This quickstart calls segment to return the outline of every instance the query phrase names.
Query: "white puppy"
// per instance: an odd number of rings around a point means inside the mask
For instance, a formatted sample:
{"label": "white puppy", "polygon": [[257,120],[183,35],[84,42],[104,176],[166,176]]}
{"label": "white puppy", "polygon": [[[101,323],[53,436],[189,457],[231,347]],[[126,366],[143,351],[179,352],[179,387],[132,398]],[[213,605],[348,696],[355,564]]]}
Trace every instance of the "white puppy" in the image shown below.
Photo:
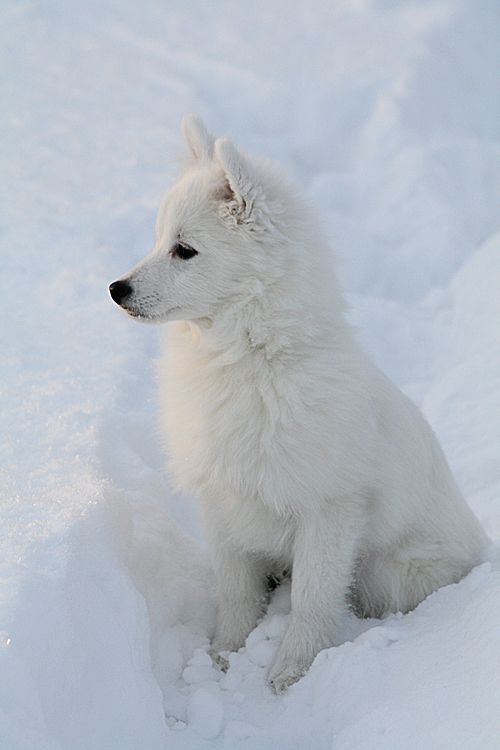
{"label": "white puppy", "polygon": [[313,211],[274,165],[242,155],[227,139],[214,140],[196,117],[185,118],[183,130],[191,161],[159,210],[154,251],[110,289],[113,298],[133,317],[156,322],[174,321],[161,372],[161,387],[171,452],[171,466],[178,485],[200,497],[218,583],[219,605],[213,652],[240,649],[262,614],[268,574],[288,568],[292,571],[292,608],[288,626],[268,679],[278,693],[304,674],[320,650],[340,643],[342,621],[349,605],[359,614],[379,617],[389,612],[408,612],[438,587],[457,581],[485,558],[487,538],[460,493],[433,432],[416,408],[366,357],[344,315],[344,301],[331,266],[333,256]]}

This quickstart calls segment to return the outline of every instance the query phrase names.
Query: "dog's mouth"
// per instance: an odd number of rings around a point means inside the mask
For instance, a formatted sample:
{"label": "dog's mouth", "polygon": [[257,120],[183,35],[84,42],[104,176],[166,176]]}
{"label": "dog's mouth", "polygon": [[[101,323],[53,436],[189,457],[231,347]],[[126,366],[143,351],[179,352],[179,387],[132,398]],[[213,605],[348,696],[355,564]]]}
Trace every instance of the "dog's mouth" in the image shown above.
{"label": "dog's mouth", "polygon": [[148,323],[157,323],[166,322],[170,314],[180,309],[180,306],[175,306],[164,312],[159,314],[154,314],[150,312],[122,305],[121,304],[122,309],[131,317],[141,322]]}

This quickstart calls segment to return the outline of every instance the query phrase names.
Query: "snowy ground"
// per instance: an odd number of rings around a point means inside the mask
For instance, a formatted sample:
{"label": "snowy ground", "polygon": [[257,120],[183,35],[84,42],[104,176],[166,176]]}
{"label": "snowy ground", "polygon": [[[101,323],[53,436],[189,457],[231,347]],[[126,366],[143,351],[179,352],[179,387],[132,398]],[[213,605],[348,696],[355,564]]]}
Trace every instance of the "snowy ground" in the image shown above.
{"label": "snowy ground", "polygon": [[122,318],[107,296],[107,285],[150,250],[156,204],[175,174],[181,146],[177,125],[187,110],[203,115],[214,132],[230,134],[246,148],[287,163],[322,210],[341,261],[341,273],[366,345],[390,376],[418,402],[437,431],[468,500],[494,540],[500,541],[500,217],[499,213],[500,25],[497,0],[419,2],[323,0],[233,2],[108,0],[82,2],[2,0],[0,30],[3,52],[1,162],[1,367],[0,750],[320,749],[351,750],[494,750],[500,746],[500,567],[496,561],[475,570],[462,583],[439,590],[408,616],[361,623],[351,618],[345,646],[320,653],[308,675],[281,698],[267,689],[264,675],[286,624],[289,592],[279,589],[269,612],[223,676],[212,668],[206,652],[214,612],[213,587],[193,502],[170,493],[157,426],[153,362],[160,332]]}

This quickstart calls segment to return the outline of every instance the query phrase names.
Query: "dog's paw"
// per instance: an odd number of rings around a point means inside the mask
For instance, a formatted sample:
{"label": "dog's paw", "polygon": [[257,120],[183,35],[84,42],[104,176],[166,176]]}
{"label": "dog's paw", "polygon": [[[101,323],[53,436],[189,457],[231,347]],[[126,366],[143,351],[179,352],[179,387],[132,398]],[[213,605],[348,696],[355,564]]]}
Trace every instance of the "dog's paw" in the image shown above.
{"label": "dog's paw", "polygon": [[216,650],[210,652],[211,657],[214,664],[223,672],[227,672],[229,668],[229,659],[218,651],[214,651]]}
{"label": "dog's paw", "polygon": [[300,680],[306,670],[294,665],[292,665],[287,667],[275,669],[273,668],[270,673],[268,679],[269,685],[276,695],[279,695],[283,693],[293,684]]}

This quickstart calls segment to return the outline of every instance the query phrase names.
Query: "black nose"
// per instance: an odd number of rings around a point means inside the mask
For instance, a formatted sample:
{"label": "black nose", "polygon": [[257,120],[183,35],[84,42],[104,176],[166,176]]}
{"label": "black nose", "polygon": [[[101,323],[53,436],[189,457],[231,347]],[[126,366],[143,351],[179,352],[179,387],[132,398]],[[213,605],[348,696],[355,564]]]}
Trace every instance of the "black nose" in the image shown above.
{"label": "black nose", "polygon": [[119,280],[112,283],[109,287],[109,291],[112,298],[117,304],[121,304],[124,299],[131,294],[132,288],[128,282]]}

